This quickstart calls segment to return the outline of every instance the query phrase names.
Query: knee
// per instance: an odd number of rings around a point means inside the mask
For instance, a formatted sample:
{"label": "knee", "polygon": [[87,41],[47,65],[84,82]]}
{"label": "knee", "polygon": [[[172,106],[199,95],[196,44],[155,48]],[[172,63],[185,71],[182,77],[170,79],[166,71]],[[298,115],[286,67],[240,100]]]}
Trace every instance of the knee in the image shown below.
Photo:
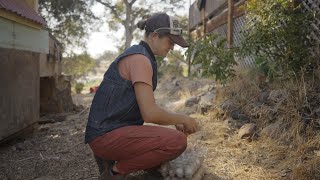
{"label": "knee", "polygon": [[184,152],[187,147],[187,138],[185,134],[179,131],[178,131],[174,138],[173,139],[173,144],[175,147],[178,155],[179,153],[179,155]]}

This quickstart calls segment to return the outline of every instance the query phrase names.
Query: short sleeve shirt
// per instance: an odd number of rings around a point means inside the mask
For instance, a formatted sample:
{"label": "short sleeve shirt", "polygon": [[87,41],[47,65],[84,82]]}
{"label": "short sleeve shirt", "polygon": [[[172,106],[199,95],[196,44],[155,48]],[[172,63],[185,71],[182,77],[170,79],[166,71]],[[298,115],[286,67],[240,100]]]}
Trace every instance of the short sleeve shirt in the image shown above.
{"label": "short sleeve shirt", "polygon": [[126,57],[119,61],[118,66],[119,72],[122,78],[132,81],[132,85],[133,84],[137,82],[142,82],[152,86],[152,78],[153,72],[151,63],[147,57],[143,55],[139,54],[135,54]]}

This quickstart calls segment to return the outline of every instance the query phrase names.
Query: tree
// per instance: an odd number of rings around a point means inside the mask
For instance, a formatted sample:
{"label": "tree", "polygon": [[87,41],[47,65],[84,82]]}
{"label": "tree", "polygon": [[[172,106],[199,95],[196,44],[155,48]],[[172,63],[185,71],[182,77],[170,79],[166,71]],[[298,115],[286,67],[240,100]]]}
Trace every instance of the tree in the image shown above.
{"label": "tree", "polygon": [[84,47],[85,38],[88,36],[90,28],[92,28],[92,25],[97,19],[91,10],[91,8],[95,1],[89,0],[90,1],[84,0],[39,0],[39,11],[41,15],[47,22],[50,33],[51,33],[67,48],[71,46],[76,47]]}
{"label": "tree", "polygon": [[115,52],[111,51],[107,50],[108,51],[102,52],[104,53],[100,55],[96,60],[98,63],[102,61],[106,62],[110,62],[111,63],[114,59],[115,61],[115,58],[119,55]]}
{"label": "tree", "polygon": [[143,0],[118,0],[114,1],[106,0],[95,0],[106,7],[107,13],[111,15],[108,21],[109,27],[113,30],[118,30],[120,26],[123,26],[125,30],[124,36],[125,40],[123,48],[129,48],[134,37],[134,32],[136,28],[136,24],[139,20],[144,18],[152,12],[164,11],[165,12],[172,12],[173,8],[181,8],[185,2],[182,0],[155,0],[151,1]]}
{"label": "tree", "polygon": [[86,52],[82,53],[84,54],[77,55],[73,55],[69,57],[65,58],[65,59],[63,62],[63,70],[65,74],[71,75],[75,78],[77,78],[83,75],[94,67],[95,67],[96,63],[94,59]]}
{"label": "tree", "polygon": [[155,0],[151,1],[143,0],[39,0],[39,11],[41,15],[47,22],[49,30],[66,48],[71,47],[85,47],[85,41],[91,29],[96,26],[92,26],[99,20],[92,11],[92,6],[96,3],[100,3],[106,7],[106,14],[108,17],[108,24],[110,29],[116,31],[121,27],[123,27],[125,31],[123,40],[125,41],[123,45],[119,45],[123,48],[128,48],[134,38],[134,32],[136,28],[136,24],[139,20],[144,18],[152,12],[157,12],[161,11],[168,12],[173,12],[173,8],[181,8],[185,2],[182,0]]}

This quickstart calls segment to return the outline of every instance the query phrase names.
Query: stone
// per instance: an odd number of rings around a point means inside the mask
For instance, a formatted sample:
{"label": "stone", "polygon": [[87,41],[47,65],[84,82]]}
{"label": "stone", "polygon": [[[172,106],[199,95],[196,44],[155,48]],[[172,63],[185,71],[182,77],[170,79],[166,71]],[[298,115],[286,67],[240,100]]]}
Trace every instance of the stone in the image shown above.
{"label": "stone", "polygon": [[215,94],[211,92],[207,92],[205,95],[201,96],[199,104],[202,105],[213,105],[213,101],[215,100]]}
{"label": "stone", "polygon": [[43,177],[38,177],[33,180],[53,180],[57,179],[49,176],[41,176]]}
{"label": "stone", "polygon": [[270,124],[264,128],[262,130],[260,134],[262,136],[264,136],[272,138],[276,138],[278,134],[277,133],[282,126],[282,123],[280,121],[276,121],[275,123]]}
{"label": "stone", "polygon": [[259,102],[262,103],[266,102],[268,100],[269,94],[271,92],[265,91],[261,92],[261,93],[259,97]]}
{"label": "stone", "polygon": [[185,101],[185,106],[187,107],[191,107],[198,103],[200,99],[198,98],[200,97],[192,97],[188,99]]}
{"label": "stone", "polygon": [[201,96],[199,103],[199,105],[200,113],[203,114],[207,112],[212,108],[214,104],[213,103],[215,99],[215,94],[211,92],[207,92],[205,95]]}
{"label": "stone", "polygon": [[202,92],[206,92],[210,91],[214,89],[214,87],[215,86],[211,85],[208,84],[204,86],[199,89],[198,91]]}
{"label": "stone", "polygon": [[239,125],[239,123],[231,118],[227,118],[227,119],[223,121],[224,126],[225,126],[230,129],[238,129],[242,126],[239,127],[238,123]]}
{"label": "stone", "polygon": [[317,117],[320,118],[320,108],[319,108],[314,111],[314,112]]}
{"label": "stone", "polygon": [[222,110],[229,112],[231,112],[237,108],[235,104],[232,100],[226,100],[226,101],[221,104],[220,103],[220,108],[222,108]]}
{"label": "stone", "polygon": [[201,115],[202,114],[204,114],[208,112],[212,107],[212,106],[207,105],[205,106],[201,106],[199,107]]}
{"label": "stone", "polygon": [[241,121],[245,123],[249,123],[251,119],[251,118],[243,114],[239,114],[239,116],[238,116],[240,121]]}
{"label": "stone", "polygon": [[271,91],[268,97],[268,100],[275,102],[281,102],[287,99],[288,97],[288,92],[284,90],[275,90]]}
{"label": "stone", "polygon": [[194,92],[199,90],[199,88],[201,85],[202,84],[198,81],[193,81],[189,84],[187,84],[188,87],[187,88],[191,91],[189,92]]}
{"label": "stone", "polygon": [[238,134],[239,138],[243,139],[248,138],[250,139],[254,134],[256,131],[256,124],[252,123],[248,123],[248,124],[243,125],[239,130]]}
{"label": "stone", "polygon": [[231,114],[232,119],[237,120],[239,120],[241,115],[241,111],[238,109],[236,109],[232,111]]}

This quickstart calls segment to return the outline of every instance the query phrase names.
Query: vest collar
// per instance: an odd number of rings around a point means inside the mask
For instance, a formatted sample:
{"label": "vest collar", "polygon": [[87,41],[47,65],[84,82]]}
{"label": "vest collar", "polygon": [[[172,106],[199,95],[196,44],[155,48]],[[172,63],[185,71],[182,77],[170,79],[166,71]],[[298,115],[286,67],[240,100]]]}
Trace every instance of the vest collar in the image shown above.
{"label": "vest collar", "polygon": [[149,45],[145,42],[144,41],[140,41],[139,45],[140,45],[146,48],[146,49],[150,55],[153,61],[156,61],[154,54],[151,49]]}

